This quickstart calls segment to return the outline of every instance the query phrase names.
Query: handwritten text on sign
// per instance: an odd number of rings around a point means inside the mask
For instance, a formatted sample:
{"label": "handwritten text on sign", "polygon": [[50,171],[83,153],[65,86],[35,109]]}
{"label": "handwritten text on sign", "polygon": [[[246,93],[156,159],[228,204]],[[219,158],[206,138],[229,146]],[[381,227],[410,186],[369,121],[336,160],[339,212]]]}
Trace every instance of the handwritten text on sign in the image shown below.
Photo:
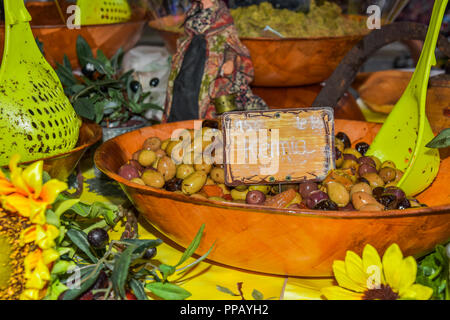
{"label": "handwritten text on sign", "polygon": [[308,180],[321,180],[325,178],[329,170],[334,168],[333,152],[334,140],[334,125],[333,110],[329,108],[308,108],[280,110],[235,112],[225,113],[222,118],[222,128],[224,135],[224,155],[225,181],[226,185],[293,183]]}

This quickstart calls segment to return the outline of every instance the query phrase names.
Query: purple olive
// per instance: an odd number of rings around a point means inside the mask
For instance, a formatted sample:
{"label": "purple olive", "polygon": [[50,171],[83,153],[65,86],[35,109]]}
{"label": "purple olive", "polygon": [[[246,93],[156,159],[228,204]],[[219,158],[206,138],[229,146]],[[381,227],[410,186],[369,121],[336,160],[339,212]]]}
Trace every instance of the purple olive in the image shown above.
{"label": "purple olive", "polygon": [[183,179],[173,178],[165,182],[164,188],[168,191],[174,192],[175,191],[181,190]]}
{"label": "purple olive", "polygon": [[343,156],[344,160],[353,160],[357,162],[358,158],[354,155],[352,154],[344,153]]}
{"label": "purple olive", "polygon": [[314,190],[316,191],[312,191],[308,196],[306,200],[306,204],[309,209],[314,209],[314,208],[320,201],[329,199],[328,194],[320,190]]}
{"label": "purple olive", "polygon": [[405,195],[404,191],[399,188],[394,186],[392,186],[385,188],[384,193],[385,194],[392,194],[396,196],[397,200],[401,201],[406,198],[406,193]]}
{"label": "purple olive", "polygon": [[249,204],[261,204],[265,202],[266,197],[264,193],[258,190],[251,190],[253,191],[249,191],[246,196],[246,203]]}
{"label": "purple olive", "polygon": [[384,193],[384,189],[386,188],[383,187],[375,187],[372,191],[373,196],[376,200],[377,199]]}
{"label": "purple olive", "polygon": [[139,169],[138,170],[141,175],[144,170],[144,167],[141,165],[140,164],[138,161],[134,160],[130,160],[128,163],[133,166],[137,168],[135,169]]}
{"label": "purple olive", "polygon": [[375,168],[376,168],[376,164],[374,160],[373,159],[369,157],[364,156],[357,159],[358,164],[363,165],[363,164],[367,164]]}
{"label": "purple olive", "polygon": [[396,209],[398,204],[398,201],[395,195],[391,194],[383,194],[376,200],[384,206],[386,210],[389,210]]}
{"label": "purple olive", "polygon": [[139,170],[134,166],[131,164],[125,164],[121,166],[118,172],[119,175],[124,178],[128,180],[130,180],[134,178],[139,178],[140,176]]}
{"label": "purple olive", "polygon": [[317,183],[307,181],[309,182],[304,182],[299,185],[299,192],[303,199],[306,199],[312,191],[318,190],[318,186]]}
{"label": "purple olive", "polygon": [[376,168],[368,164],[363,164],[359,166],[358,170],[358,174],[361,176],[363,176],[368,173],[377,173],[377,172]]}
{"label": "purple olive", "polygon": [[355,209],[352,203],[350,202],[344,207],[339,207],[339,211],[355,211]]}

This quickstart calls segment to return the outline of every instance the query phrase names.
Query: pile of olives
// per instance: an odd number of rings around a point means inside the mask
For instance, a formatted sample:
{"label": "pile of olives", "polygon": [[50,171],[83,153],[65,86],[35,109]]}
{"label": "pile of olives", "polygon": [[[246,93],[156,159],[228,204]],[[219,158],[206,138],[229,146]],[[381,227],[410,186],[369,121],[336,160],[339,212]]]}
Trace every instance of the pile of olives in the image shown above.
{"label": "pile of olives", "polygon": [[157,137],[151,137],[145,140],[140,150],[136,151],[128,162],[120,167],[118,174],[134,183],[166,190],[195,198],[218,201],[243,203],[257,205],[264,205],[281,208],[350,211],[377,211],[399,209],[404,209],[423,206],[416,199],[407,197],[403,191],[395,186],[404,173],[391,161],[381,162],[377,157],[365,155],[369,147],[368,143],[360,142],[353,147],[346,133],[340,132],[335,137],[335,157],[336,169],[330,171],[324,181],[318,182],[307,181],[299,184],[239,186],[232,188],[225,185],[224,169],[222,165],[216,164],[176,164],[170,156],[174,147],[181,142],[168,139],[163,141]]}

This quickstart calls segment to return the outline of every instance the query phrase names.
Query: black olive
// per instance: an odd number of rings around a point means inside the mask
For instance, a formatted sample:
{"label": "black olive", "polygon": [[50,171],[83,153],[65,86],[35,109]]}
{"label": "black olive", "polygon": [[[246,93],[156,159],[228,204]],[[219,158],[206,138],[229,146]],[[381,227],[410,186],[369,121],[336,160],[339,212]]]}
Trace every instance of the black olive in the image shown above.
{"label": "black olive", "polygon": [[336,138],[340,140],[344,143],[344,147],[346,148],[350,148],[351,146],[351,142],[348,136],[343,132],[339,132],[336,134]]}
{"label": "black olive", "polygon": [[82,71],[81,69],[83,75],[90,79],[92,79],[93,75],[94,74],[96,70],[94,65],[91,63],[87,63],[84,67],[83,65]]}
{"label": "black olive", "polygon": [[[372,191],[372,193],[374,197],[374,198],[378,200],[384,192],[384,187],[375,187]],[[369,184],[370,186],[370,183]]]}
{"label": "black olive", "polygon": [[174,192],[175,191],[181,190],[182,183],[183,181],[182,179],[174,178],[170,180],[169,180],[165,183],[164,188],[168,191]]}
{"label": "black olive", "polygon": [[217,120],[213,120],[207,119],[202,122],[202,127],[205,127],[214,129],[218,129],[219,128],[219,124]]}
{"label": "black olive", "polygon": [[411,208],[411,205],[409,200],[405,198],[403,200],[399,201],[398,206],[397,204],[397,209],[406,209]]}
{"label": "black olive", "polygon": [[369,149],[370,145],[365,142],[360,142],[355,145],[355,149],[362,155],[364,156],[368,149]]}
{"label": "black olive", "polygon": [[397,207],[398,202],[396,196],[392,194],[383,194],[376,200],[380,203],[384,206],[385,206],[385,209],[388,210],[396,209]]}
{"label": "black olive", "polygon": [[337,204],[331,200],[327,199],[326,199],[317,203],[314,207],[315,210],[317,210],[334,211],[339,210],[339,208]]}
{"label": "black olive", "polygon": [[147,249],[144,254],[143,257],[145,259],[151,259],[155,257],[157,253],[157,251],[156,247],[152,247],[152,248]]}
{"label": "black olive", "polygon": [[99,228],[95,228],[89,232],[87,237],[88,239],[89,244],[94,248],[99,249],[104,247],[109,241],[109,237],[107,232],[103,229]]}
{"label": "black olive", "polygon": [[135,81],[131,81],[129,85],[132,92],[136,93],[141,87],[141,86],[140,82],[133,80]]}
{"label": "black olive", "polygon": [[158,86],[160,81],[159,78],[152,78],[149,83],[150,87],[156,87]]}

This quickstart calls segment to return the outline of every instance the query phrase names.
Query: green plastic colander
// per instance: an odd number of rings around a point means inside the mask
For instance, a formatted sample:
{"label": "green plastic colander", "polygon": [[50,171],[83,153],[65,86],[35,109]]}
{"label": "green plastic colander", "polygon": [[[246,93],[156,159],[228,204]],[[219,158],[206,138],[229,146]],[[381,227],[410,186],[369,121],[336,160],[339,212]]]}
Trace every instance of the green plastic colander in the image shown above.
{"label": "green plastic colander", "polygon": [[73,149],[77,143],[81,121],[64,93],[62,86],[55,72],[42,55],[33,36],[29,23],[31,17],[25,7],[23,0],[5,0],[5,41],[3,58],[0,73],[0,165],[6,165],[13,154],[19,153],[22,161],[29,161],[59,154]]}
{"label": "green plastic colander", "polygon": [[131,9],[127,0],[77,0],[77,5],[80,9],[76,11],[75,21],[79,21],[80,25],[106,24],[110,24],[124,22],[130,20],[131,16]]}
{"label": "green plastic colander", "polygon": [[407,88],[391,112],[368,150],[367,155],[377,156],[381,161],[390,160],[394,162],[399,169],[405,173],[397,185],[408,195],[416,195],[425,189],[432,183],[438,172],[440,163],[439,150],[427,148],[426,145],[434,136],[425,111],[427,89],[431,66],[436,64],[435,51],[438,36],[448,0],[435,0],[433,11],[423,49],[414,73]]}

